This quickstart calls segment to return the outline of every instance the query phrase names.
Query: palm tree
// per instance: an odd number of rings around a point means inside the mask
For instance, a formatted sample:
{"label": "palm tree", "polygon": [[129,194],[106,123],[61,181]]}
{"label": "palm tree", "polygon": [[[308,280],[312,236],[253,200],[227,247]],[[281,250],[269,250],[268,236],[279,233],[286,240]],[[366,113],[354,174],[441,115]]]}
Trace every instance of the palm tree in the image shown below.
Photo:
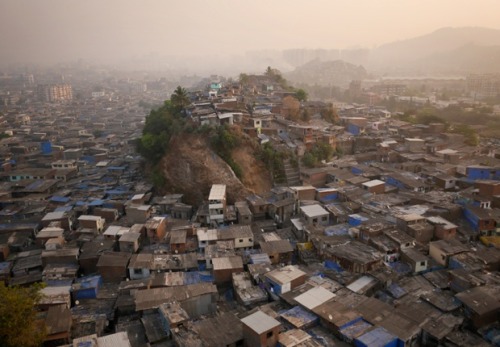
{"label": "palm tree", "polygon": [[190,104],[190,100],[188,96],[187,91],[186,89],[181,87],[182,86],[178,86],[175,90],[171,96],[171,100],[173,107],[179,111],[179,112],[184,111],[185,108]]}

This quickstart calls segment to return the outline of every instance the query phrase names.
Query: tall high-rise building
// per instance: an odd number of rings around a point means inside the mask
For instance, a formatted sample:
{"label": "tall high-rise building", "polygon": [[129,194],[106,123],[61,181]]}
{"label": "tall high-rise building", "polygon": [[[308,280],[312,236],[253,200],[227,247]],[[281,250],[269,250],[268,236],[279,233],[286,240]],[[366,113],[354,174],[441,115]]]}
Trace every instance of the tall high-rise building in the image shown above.
{"label": "tall high-rise building", "polygon": [[73,96],[72,90],[72,86],[68,84],[39,84],[37,90],[38,96],[40,100],[48,102],[54,102],[67,101],[72,100]]}
{"label": "tall high-rise building", "polygon": [[474,96],[479,98],[496,97],[500,94],[500,74],[472,74],[467,77],[467,88],[470,94]]}

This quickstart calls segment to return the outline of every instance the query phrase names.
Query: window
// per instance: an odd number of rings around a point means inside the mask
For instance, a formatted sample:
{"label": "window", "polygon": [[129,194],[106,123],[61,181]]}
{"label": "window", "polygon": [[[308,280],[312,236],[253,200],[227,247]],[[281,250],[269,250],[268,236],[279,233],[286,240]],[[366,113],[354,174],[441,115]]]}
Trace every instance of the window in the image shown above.
{"label": "window", "polygon": [[134,268],[133,273],[137,275],[141,275],[142,273],[142,269],[135,269]]}
{"label": "window", "polygon": [[425,266],[426,264],[425,260],[424,262],[423,260],[421,263],[420,261],[420,266]]}
{"label": "window", "polygon": [[317,218],[315,218],[311,221],[313,221],[313,223],[317,223]]}
{"label": "window", "polygon": [[323,216],[322,219],[322,221],[327,221],[327,217],[325,216]]}
{"label": "window", "polygon": [[267,333],[266,336],[267,338],[271,338],[273,335],[273,331],[271,331]]}
{"label": "window", "polygon": [[239,243],[243,243],[243,239],[239,239]]}
{"label": "window", "polygon": [[248,239],[249,242],[253,242],[253,239],[251,238]]}

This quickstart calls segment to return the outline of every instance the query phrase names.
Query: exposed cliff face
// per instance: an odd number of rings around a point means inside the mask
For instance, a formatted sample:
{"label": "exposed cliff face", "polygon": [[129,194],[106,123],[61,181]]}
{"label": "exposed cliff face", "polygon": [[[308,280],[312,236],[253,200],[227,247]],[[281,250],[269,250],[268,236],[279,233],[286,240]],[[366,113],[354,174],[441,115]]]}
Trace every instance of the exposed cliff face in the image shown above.
{"label": "exposed cliff face", "polygon": [[253,157],[253,149],[248,140],[242,141],[242,145],[233,151],[233,160],[239,164],[243,172],[243,181],[245,185],[237,178],[229,166],[215,153],[211,150],[207,138],[194,134],[182,134],[171,139],[167,155],[161,161],[162,170],[167,182],[164,192],[184,194],[184,201],[189,204],[198,205],[207,199],[212,184],[225,184],[227,188],[227,196],[229,204],[242,199],[251,192],[262,193],[271,188],[268,171]]}

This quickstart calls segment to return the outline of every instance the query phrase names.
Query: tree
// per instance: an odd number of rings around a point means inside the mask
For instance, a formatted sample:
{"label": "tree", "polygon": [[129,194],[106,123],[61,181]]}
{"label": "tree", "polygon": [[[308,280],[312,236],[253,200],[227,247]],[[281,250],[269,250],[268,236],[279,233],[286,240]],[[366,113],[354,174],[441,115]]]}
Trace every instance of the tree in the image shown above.
{"label": "tree", "polygon": [[336,111],[333,107],[333,105],[329,105],[328,107],[322,109],[320,113],[323,119],[328,122],[332,124],[337,124],[339,119],[338,115]]}
{"label": "tree", "polygon": [[321,142],[317,142],[311,149],[307,151],[302,158],[302,162],[305,166],[310,168],[318,166],[322,161],[326,161],[330,160],[334,152],[334,150],[329,144]]}
{"label": "tree", "polygon": [[37,315],[36,306],[41,297],[40,291],[41,285],[36,285],[29,287],[9,287],[5,286],[4,282],[0,282],[0,346],[6,347],[23,346],[23,347],[40,346],[44,339],[46,333],[44,328],[37,319]]}
{"label": "tree", "polygon": [[455,124],[450,128],[450,132],[463,135],[465,144],[469,145],[470,146],[475,146],[479,145],[479,137],[473,128],[465,124]]}
{"label": "tree", "polygon": [[306,152],[302,158],[302,162],[306,167],[310,168],[314,168],[317,164],[317,160],[312,153],[308,152]]}
{"label": "tree", "polygon": [[304,102],[302,101],[307,101],[308,95],[308,93],[303,89],[298,89],[295,94],[296,97],[299,101]]}
{"label": "tree", "polygon": [[166,102],[160,109],[152,110],[146,119],[142,137],[137,141],[136,146],[137,152],[152,164],[158,163],[165,153],[168,147],[172,135],[179,133],[185,126],[185,119],[176,114],[171,110],[176,107],[173,107],[170,102]]}
{"label": "tree", "polygon": [[259,151],[258,156],[265,165],[271,174],[273,179],[275,183],[281,183],[286,181],[286,176],[283,161],[287,155],[282,152],[275,149],[272,144],[268,142],[263,145]]}
{"label": "tree", "polygon": [[287,82],[283,77],[281,73],[278,69],[271,68],[269,65],[266,70],[264,75],[272,79],[274,82],[279,84],[282,88],[287,89],[287,87],[288,89]]}
{"label": "tree", "polygon": [[245,85],[249,82],[249,77],[248,75],[244,73],[240,73],[239,78],[239,80],[240,84]]}
{"label": "tree", "polygon": [[306,109],[304,109],[301,116],[302,121],[307,122],[309,122],[311,118],[311,117],[308,110]]}
{"label": "tree", "polygon": [[182,86],[178,86],[175,90],[173,94],[171,96],[171,101],[172,105],[177,113],[183,112],[188,105],[190,104],[190,100],[187,93],[186,89],[181,87]]}
{"label": "tree", "polygon": [[300,111],[300,103],[295,97],[291,96],[287,96],[283,98],[282,103],[282,114],[284,117],[294,121],[296,121],[299,119]]}

